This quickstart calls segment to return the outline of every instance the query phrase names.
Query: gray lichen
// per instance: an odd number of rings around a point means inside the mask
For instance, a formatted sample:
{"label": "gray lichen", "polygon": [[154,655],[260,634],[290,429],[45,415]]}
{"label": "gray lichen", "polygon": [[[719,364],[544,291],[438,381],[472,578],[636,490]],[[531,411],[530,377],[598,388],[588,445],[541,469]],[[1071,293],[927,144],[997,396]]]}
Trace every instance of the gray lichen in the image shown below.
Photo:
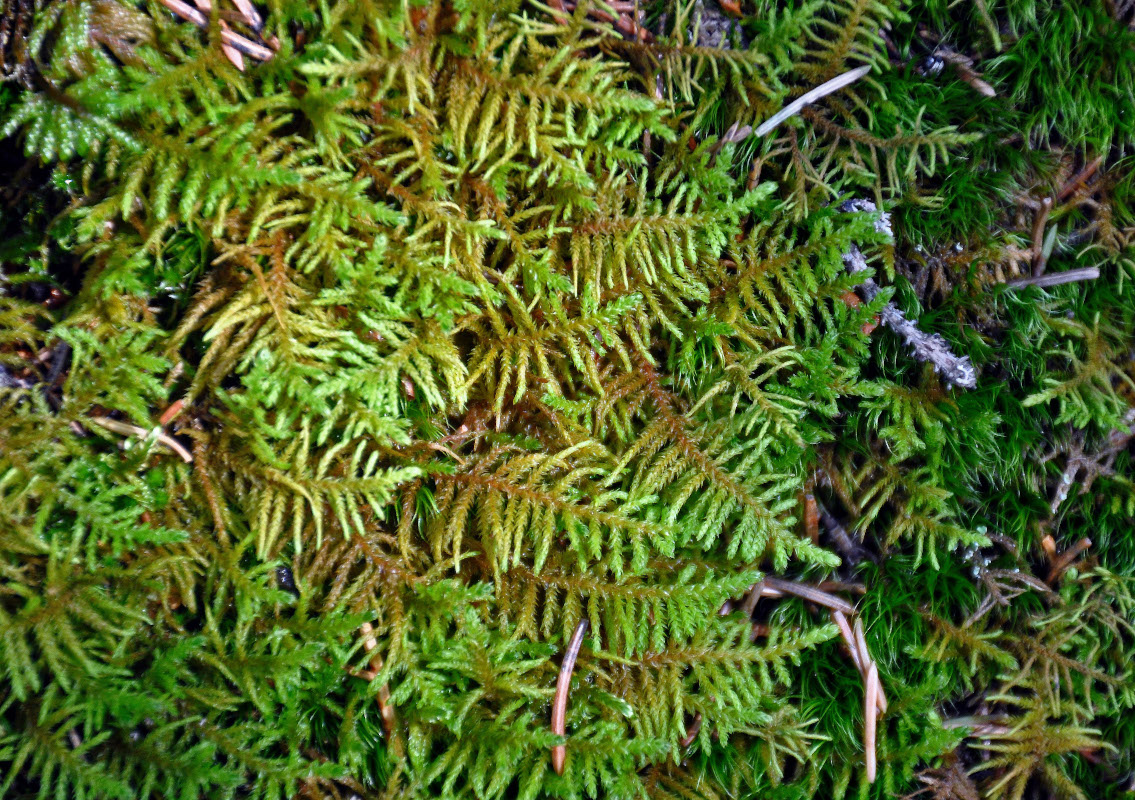
{"label": "gray lichen", "polygon": [[[910,348],[913,356],[920,361],[931,363],[950,385],[971,389],[976,387],[976,372],[968,357],[954,354],[945,339],[940,334],[928,334],[918,328],[916,321],[910,319],[892,302],[888,302],[880,313],[881,321],[895,332]],[[857,246],[853,245],[842,257],[845,267],[853,274],[867,270],[867,261]],[[839,210],[847,212],[877,213],[877,208],[871,201],[856,199],[842,203]],[[881,212],[876,220],[876,231],[893,237],[889,216],[886,212]],[[860,286],[867,301],[873,299],[880,289],[872,278],[866,278]]]}

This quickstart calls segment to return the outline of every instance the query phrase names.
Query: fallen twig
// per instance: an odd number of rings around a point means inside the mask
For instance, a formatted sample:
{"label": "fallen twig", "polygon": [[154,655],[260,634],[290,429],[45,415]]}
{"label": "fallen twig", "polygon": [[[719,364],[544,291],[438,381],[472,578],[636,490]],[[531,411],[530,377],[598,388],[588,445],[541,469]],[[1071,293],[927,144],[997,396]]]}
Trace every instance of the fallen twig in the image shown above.
{"label": "fallen twig", "polygon": [[[856,613],[855,607],[843,599],[808,584],[766,577],[763,581],[765,592],[769,590],[783,594],[790,594],[828,608],[840,611],[845,614],[852,615]],[[763,596],[778,596],[771,594],[766,594]]]}
{"label": "fallen twig", "polygon": [[1047,259],[1044,250],[1044,231],[1047,220],[1053,206],[1052,198],[1046,197],[1041,202],[1040,207],[1035,216],[1032,232],[1033,272],[1034,277],[1038,277],[1044,274]]}
{"label": "fallen twig", "polygon": [[797,113],[806,106],[855,82],[870,72],[870,65],[865,65],[840,75],[807,92],[803,95],[790,103],[758,127],[754,133],[758,136],[763,136],[768,134],[784,121]]}
{"label": "fallen twig", "polygon": [[[917,360],[931,363],[937,372],[944,376],[948,384],[970,389],[976,388],[976,373],[968,357],[955,355],[945,340],[938,334],[926,334],[893,303],[889,301],[880,314],[882,321],[904,340]],[[852,275],[868,269],[866,259],[854,243],[842,256],[845,267]],[[873,202],[858,199],[844,202],[840,208],[846,212],[875,212],[876,208]],[[862,284],[862,290],[867,300],[873,299],[880,289],[873,279],[867,277]],[[885,213],[877,221],[877,231],[890,233],[889,221]]]}
{"label": "fallen twig", "polygon": [[862,674],[864,671],[864,666],[860,658],[859,650],[854,635],[844,614],[839,611],[833,611],[832,616],[848,649],[851,658],[858,671]]}
{"label": "fallen twig", "polygon": [[167,425],[180,414],[184,406],[183,400],[179,399],[171,404],[162,414],[159,419],[159,425],[163,427]]}
{"label": "fallen twig", "polygon": [[944,44],[939,44],[935,51],[936,55],[944,61],[953,64],[959,77],[979,93],[986,97],[996,97],[996,91],[982,77],[974,68],[974,62],[972,58],[961,54]]}
{"label": "fallen twig", "polygon": [[1087,164],[1078,174],[1068,181],[1056,196],[1056,201],[1061,202],[1068,198],[1072,193],[1076,191],[1088,180],[1089,180],[1103,162],[1103,156],[1100,156]]}
{"label": "fallen twig", "polygon": [[703,718],[701,713],[697,712],[683,739],[680,742],[680,746],[687,747],[695,740],[703,724]]}
{"label": "fallen twig", "polygon": [[241,13],[247,23],[255,30],[259,33],[263,27],[263,21],[256,9],[248,0],[233,0],[233,3]]}
{"label": "fallen twig", "polygon": [[[274,55],[274,51],[267,47],[258,44],[234,32],[222,21],[221,32],[222,48],[229,47],[236,51],[236,55],[243,54],[261,61],[267,61]],[[165,7],[177,16],[202,28],[208,28],[208,17],[198,9],[194,8],[181,0],[159,0]],[[243,69],[243,60],[235,57],[225,50],[226,55],[239,69]]]}
{"label": "fallen twig", "polygon": [[941,722],[944,729],[951,730],[964,727],[973,728],[973,735],[978,738],[990,735],[1004,735],[1011,730],[1005,723],[1010,721],[1009,717],[1002,715],[994,715],[985,714],[981,715],[968,716],[945,719]]}
{"label": "fallen twig", "polygon": [[1074,545],[1059,556],[1053,561],[1052,566],[1046,581],[1050,586],[1055,584],[1061,576],[1083,552],[1090,548],[1093,542],[1090,538],[1085,537],[1081,539]]}
{"label": "fallen twig", "polygon": [[866,775],[868,783],[873,783],[876,777],[877,767],[875,742],[876,742],[877,704],[878,700],[879,682],[877,665],[872,661],[868,668],[865,695],[865,712],[864,731]]}
{"label": "fallen twig", "polygon": [[1056,286],[1078,281],[1097,279],[1100,274],[1099,267],[1086,267],[1061,272],[1037,275],[1007,282],[1006,287],[1011,288],[1019,288],[1032,285],[1043,287]]}
{"label": "fallen twig", "polygon": [[144,439],[152,436],[160,443],[178,455],[187,463],[191,463],[193,459],[192,454],[183,446],[159,427],[150,430],[131,424],[103,417],[91,417],[90,421],[112,432],[127,436],[136,436]]}
{"label": "fallen twig", "polygon": [[[558,677],[553,703],[551,726],[552,732],[561,737],[565,735],[565,726],[566,708],[572,673],[583,639],[588,627],[588,619],[582,618],[577,625],[566,650]],[[552,747],[552,767],[558,775],[562,775],[566,756],[566,745],[558,744]]]}
{"label": "fallen twig", "polygon": [[[374,680],[383,668],[383,661],[380,654],[376,652],[377,642],[373,634],[373,626],[369,623],[363,623],[360,627],[360,631],[364,636],[363,644],[366,651],[373,654],[369,662],[370,669],[354,674],[368,680]],[[388,737],[393,733],[395,719],[393,707],[390,703],[390,695],[388,687],[384,684],[379,688],[377,700],[384,731]]]}

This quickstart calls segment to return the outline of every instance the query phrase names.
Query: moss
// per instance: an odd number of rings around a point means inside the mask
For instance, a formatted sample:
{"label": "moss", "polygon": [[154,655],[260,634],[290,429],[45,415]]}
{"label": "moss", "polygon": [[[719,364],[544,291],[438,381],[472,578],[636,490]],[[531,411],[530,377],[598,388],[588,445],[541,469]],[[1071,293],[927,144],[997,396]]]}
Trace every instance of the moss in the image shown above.
{"label": "moss", "polygon": [[[937,797],[1118,796],[1131,784],[1135,577],[1131,435],[1135,397],[1131,90],[1134,35],[1117,4],[986,0],[968,5],[871,0],[722,4],[703,13],[739,22],[729,49],[698,44],[699,3],[632,8],[521,3],[284,2],[216,4],[201,27],[156,2],[70,1],[6,6],[20,42],[0,31],[4,183],[0,261],[0,795],[16,797],[898,797],[923,789]],[[864,679],[827,604],[851,604],[888,701],[876,735],[877,775],[864,766]],[[864,64],[870,72],[757,137],[752,131],[801,94]],[[588,631],[570,677],[563,732],[550,723],[563,650],[584,621]],[[918,356],[933,349],[976,366],[975,388],[953,386]],[[1097,268],[1096,280],[1028,286],[1034,273]],[[566,746],[562,776],[550,753]]]}

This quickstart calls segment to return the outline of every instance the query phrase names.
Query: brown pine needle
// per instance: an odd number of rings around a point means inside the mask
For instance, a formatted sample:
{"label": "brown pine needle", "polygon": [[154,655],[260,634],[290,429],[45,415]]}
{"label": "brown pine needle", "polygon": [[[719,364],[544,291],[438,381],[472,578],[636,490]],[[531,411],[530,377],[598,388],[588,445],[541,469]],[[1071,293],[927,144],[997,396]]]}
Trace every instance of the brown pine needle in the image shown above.
{"label": "brown pine needle", "polygon": [[1019,288],[1031,285],[1046,287],[1061,285],[1073,282],[1097,279],[1100,275],[1099,267],[1085,267],[1065,271],[1018,279],[1006,282],[1006,286],[1010,288]]}
{"label": "brown pine needle", "polygon": [[765,578],[763,582],[767,591],[769,589],[784,594],[790,594],[828,608],[840,611],[847,615],[852,615],[856,613],[854,606],[835,595],[823,591],[811,585],[793,581],[787,581],[774,578]]}
{"label": "brown pine needle", "polygon": [[[237,69],[242,72],[244,71],[244,65],[242,53],[228,44],[222,43],[222,52]],[[212,9],[211,0],[194,0],[196,7],[205,14],[209,14]],[[228,30],[228,24],[222,19],[220,23],[221,30]]]}
{"label": "brown pine needle", "polygon": [[1092,539],[1084,537],[1074,545],[1063,553],[1054,561],[1050,572],[1047,578],[1047,583],[1052,586],[1081,554],[1093,544]]}
{"label": "brown pine needle", "polygon": [[703,722],[703,718],[701,712],[697,712],[692,722],[687,730],[685,737],[681,740],[680,745],[683,747],[687,747],[693,743],[701,729]]}
{"label": "brown pine needle", "polygon": [[1033,277],[1038,277],[1044,274],[1047,259],[1044,254],[1044,236],[1045,226],[1053,206],[1052,198],[1046,197],[1041,201],[1041,205],[1034,218],[1034,223],[1032,233]]}
{"label": "brown pine needle", "polygon": [[[572,673],[583,639],[588,627],[588,620],[584,617],[578,623],[566,650],[558,677],[553,703],[551,727],[553,733],[562,737],[565,733],[566,708]],[[566,747],[563,743],[552,747],[552,767],[559,776],[563,774],[566,755]]]}
{"label": "brown pine needle", "polygon": [[876,726],[879,683],[877,667],[875,663],[871,662],[868,668],[865,696],[865,711],[864,734],[866,776],[869,784],[875,781],[877,768],[875,747],[876,741]]}
{"label": "brown pine needle", "polygon": [[201,27],[208,27],[208,18],[198,10],[179,0],[160,0],[164,6],[176,15]]}
{"label": "brown pine needle", "polygon": [[1080,188],[1085,182],[1089,180],[1103,162],[1103,155],[1090,162],[1060,190],[1056,198],[1057,202],[1062,202]]}
{"label": "brown pine needle", "polygon": [[[369,623],[363,623],[360,627],[360,631],[365,637],[363,644],[366,651],[373,654],[370,660],[370,670],[357,674],[372,681],[383,668],[383,661],[380,654],[376,652],[377,642],[373,635],[373,626]],[[385,684],[379,688],[377,700],[384,731],[388,737],[392,734],[395,720],[393,707],[390,703],[390,696],[388,688]]]}
{"label": "brown pine needle", "polygon": [[855,638],[844,614],[836,609],[831,612],[834,620],[848,649],[851,658],[854,664],[861,675],[865,673],[865,666],[860,659],[859,652]]}
{"label": "brown pine needle", "polygon": [[160,428],[148,430],[139,426],[103,417],[91,417],[90,421],[110,431],[126,436],[133,436],[144,439],[152,437],[158,442],[178,455],[187,463],[192,463],[193,455],[182,445]]}
{"label": "brown pine needle", "polygon": [[[865,670],[872,661],[866,644],[862,622],[861,618],[857,617],[854,624],[854,631],[856,643],[860,660]],[[865,677],[867,672],[864,672]]]}
{"label": "brown pine needle", "polygon": [[183,400],[179,399],[171,404],[162,414],[159,419],[159,425],[163,427],[167,425],[180,414],[184,406]]}
{"label": "brown pine needle", "polygon": [[806,106],[855,82],[870,72],[870,65],[865,65],[842,74],[809,91],[794,101],[790,103],[758,127],[755,132],[757,136],[763,136],[769,133],[784,121],[797,113]]}
{"label": "brown pine needle", "polygon": [[[833,611],[832,616],[848,649],[851,659],[863,678],[866,680],[870,667],[878,667],[868,654],[865,661],[863,654],[867,653],[865,639],[862,638],[862,625],[857,618],[854,634],[844,614],[838,611]],[[888,703],[880,680],[877,687],[876,702],[877,714],[881,716],[887,711]]]}
{"label": "brown pine needle", "polygon": [[263,26],[263,21],[256,9],[248,0],[233,0],[233,3],[241,13],[247,23],[254,29],[259,32]]}
{"label": "brown pine needle", "polygon": [[273,57],[274,51],[264,46],[257,44],[242,36],[226,29],[222,29],[221,33],[222,43],[227,44],[247,55],[261,61],[267,61]]}
{"label": "brown pine needle", "polygon": [[[255,43],[223,26],[221,32],[222,46],[223,50],[227,46],[243,54],[262,61],[270,59],[275,53],[270,49]],[[159,0],[162,4],[174,14],[202,28],[208,28],[208,19],[202,12],[180,0]],[[238,67],[242,68],[242,60]],[[229,50],[225,50],[227,57]]]}

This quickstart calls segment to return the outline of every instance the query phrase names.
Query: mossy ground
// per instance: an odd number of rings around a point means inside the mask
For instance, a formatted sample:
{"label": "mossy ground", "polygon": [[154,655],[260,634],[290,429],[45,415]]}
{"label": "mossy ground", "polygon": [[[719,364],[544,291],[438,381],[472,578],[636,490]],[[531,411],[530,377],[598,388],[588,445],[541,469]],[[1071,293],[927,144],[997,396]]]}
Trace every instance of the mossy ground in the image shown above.
{"label": "mossy ground", "polygon": [[[1135,792],[1135,469],[1135,9],[1121,0],[815,0],[665,3],[331,1],[213,2],[211,11],[155,0],[3,0],[0,41],[0,515],[0,794],[5,797],[194,798],[358,797],[1119,798]],[[851,603],[888,702],[876,726],[874,782],[866,770],[864,679],[825,604]],[[976,386],[953,386],[910,346],[913,334],[974,365]],[[862,65],[868,73],[758,136],[758,126],[804,93]],[[585,620],[588,629],[568,684],[564,736],[550,726],[563,649]],[[902,337],[885,324],[888,306],[918,327]],[[845,261],[858,248],[878,293]]]}

